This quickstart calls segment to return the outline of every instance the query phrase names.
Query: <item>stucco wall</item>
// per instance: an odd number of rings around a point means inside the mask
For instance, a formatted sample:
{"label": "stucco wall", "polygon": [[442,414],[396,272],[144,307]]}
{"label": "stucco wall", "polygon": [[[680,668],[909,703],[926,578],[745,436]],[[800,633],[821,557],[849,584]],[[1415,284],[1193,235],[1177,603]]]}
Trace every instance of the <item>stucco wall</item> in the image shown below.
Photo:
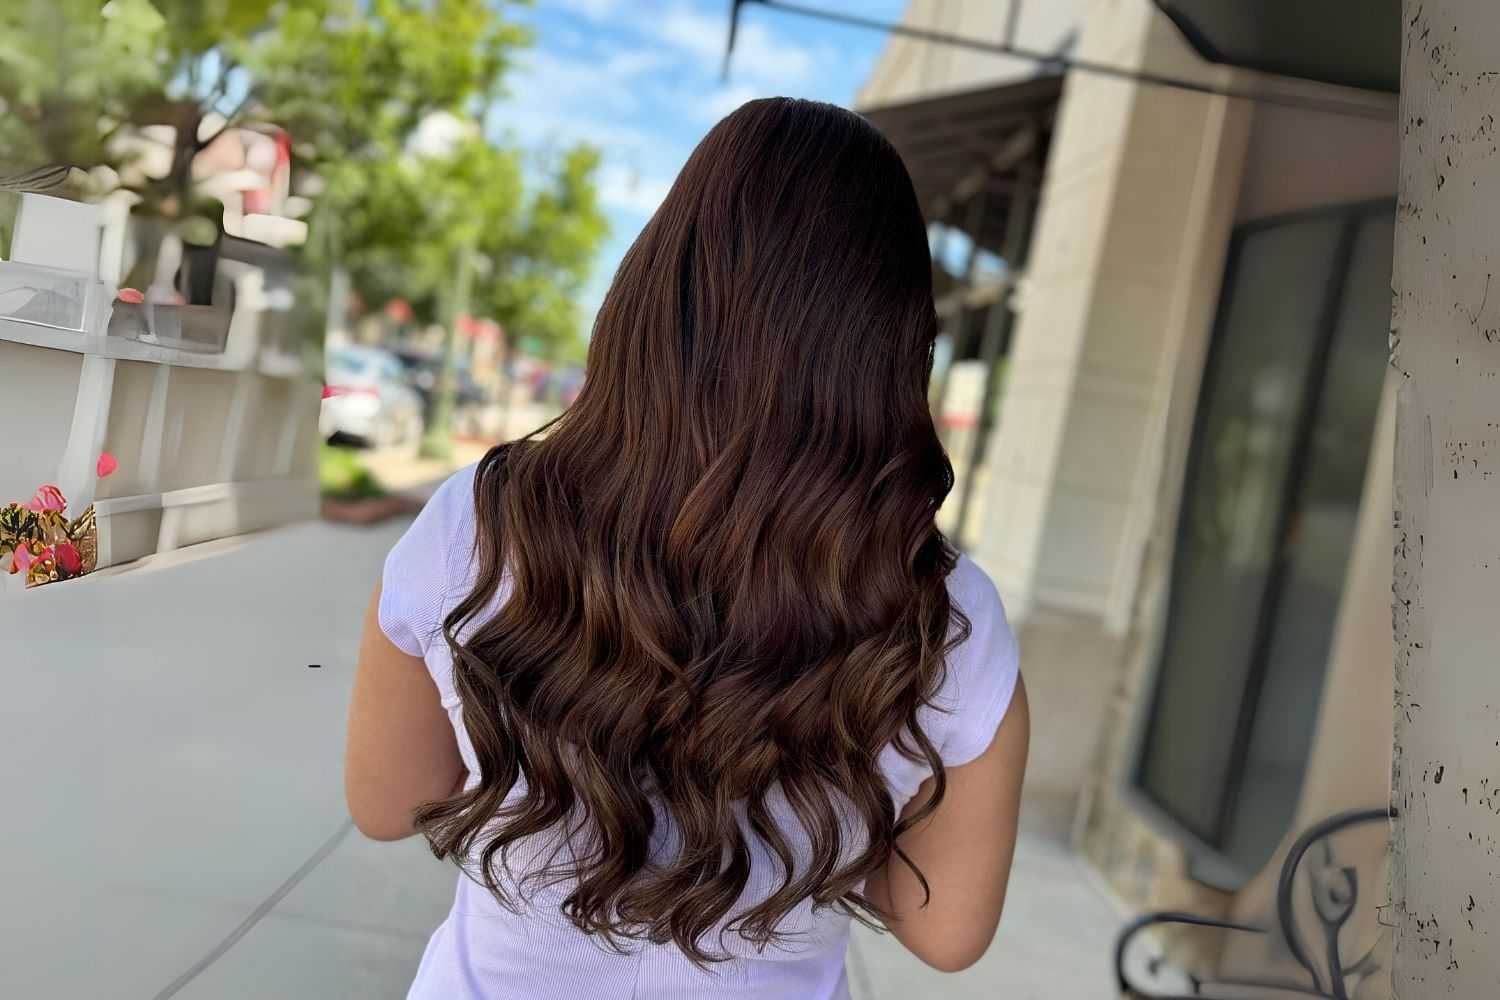
{"label": "stucco wall", "polygon": [[4,444],[0,446],[0,505],[14,501],[28,502],[39,485],[56,480],[59,459],[67,442],[79,381],[82,356],[71,352],[51,351],[0,340],[0,426],[3,430]]}
{"label": "stucco wall", "polygon": [[[856,107],[875,107],[947,92],[1012,81],[1036,75],[1042,70],[1033,61],[893,36],[857,97]],[[1002,43],[1010,30],[1012,46],[1048,54],[1064,52],[1077,39],[1088,11],[1097,0],[911,0],[901,23],[958,36]]]}
{"label": "stucco wall", "polygon": [[[317,516],[318,385],[307,378],[100,357],[0,339],[0,426],[7,427],[7,446],[0,450],[0,503],[28,500],[41,483],[61,484],[73,514],[95,501],[100,525],[100,567],[129,561],[156,551]],[[65,454],[70,447],[86,447],[87,479],[72,477]],[[95,479],[92,469],[98,451],[109,451],[118,461],[118,469],[106,479]],[[95,446],[80,423],[101,406],[106,409]],[[19,584],[18,578],[0,578],[0,590]],[[87,378],[90,364],[100,379]],[[79,407],[80,398],[96,402]]]}
{"label": "stucco wall", "polygon": [[1326,205],[1394,197],[1398,155],[1393,100],[1382,95],[1368,95],[1369,117],[1263,104],[1256,108],[1237,213],[1240,222],[1294,213]]}
{"label": "stucco wall", "polygon": [[1495,117],[1500,105],[1500,7],[1491,0],[1406,0],[1402,83],[1400,187],[1396,235],[1392,365],[1402,379],[1398,400],[1395,488],[1395,744],[1393,800],[1400,813],[1394,824],[1391,890],[1395,928],[1394,993],[1402,998],[1494,996],[1500,979],[1500,948],[1495,947],[1500,911],[1500,646],[1500,288],[1494,278],[1500,256],[1500,140]]}

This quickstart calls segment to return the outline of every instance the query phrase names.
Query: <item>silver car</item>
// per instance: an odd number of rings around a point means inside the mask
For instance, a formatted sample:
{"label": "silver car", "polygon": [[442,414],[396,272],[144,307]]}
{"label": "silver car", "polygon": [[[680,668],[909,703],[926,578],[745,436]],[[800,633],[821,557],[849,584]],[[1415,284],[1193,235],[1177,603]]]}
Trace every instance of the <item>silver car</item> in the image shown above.
{"label": "silver car", "polygon": [[403,367],[392,353],[372,347],[348,346],[329,350],[325,362],[326,375],[320,417],[320,431],[324,439],[342,438],[373,447],[385,447],[416,443],[423,431],[422,402],[418,393],[407,384]]}

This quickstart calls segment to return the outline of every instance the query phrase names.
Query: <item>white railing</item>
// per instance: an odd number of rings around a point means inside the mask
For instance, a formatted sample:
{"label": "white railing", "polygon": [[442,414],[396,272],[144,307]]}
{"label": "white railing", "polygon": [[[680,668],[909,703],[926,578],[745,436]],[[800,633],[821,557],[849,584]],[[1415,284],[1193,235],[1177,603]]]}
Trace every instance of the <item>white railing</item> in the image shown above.
{"label": "white railing", "polygon": [[[85,205],[37,195],[23,195],[9,260],[0,260],[0,342],[81,354],[72,415],[67,427],[38,428],[24,439],[57,452],[55,481],[75,514],[95,502],[99,483],[95,464],[107,443],[136,450],[137,495],[108,497],[95,504],[99,529],[99,568],[213,537],[237,533],[316,513],[316,476],[294,471],[296,452],[316,430],[318,386],[308,381],[302,359],[261,341],[262,319],[270,305],[263,267],[222,258],[216,264],[217,305],[186,305],[169,302],[161,285],[121,301],[118,285],[131,244],[123,231],[130,221],[123,205]],[[163,489],[187,420],[180,397],[196,376],[172,374],[178,369],[204,369],[237,374],[223,385],[223,433],[213,470],[185,488]],[[270,441],[271,465],[249,480],[236,480],[247,464],[240,460],[262,440]],[[116,378],[121,361],[160,365],[150,384]],[[111,410],[144,410],[144,420],[110,428]],[[120,384],[141,397],[113,407]],[[9,385],[0,370],[0,390],[30,392],[26,384]],[[17,578],[0,576],[0,590],[13,586]],[[270,397],[286,401],[275,407],[264,403]],[[253,496],[260,510],[245,504]]]}

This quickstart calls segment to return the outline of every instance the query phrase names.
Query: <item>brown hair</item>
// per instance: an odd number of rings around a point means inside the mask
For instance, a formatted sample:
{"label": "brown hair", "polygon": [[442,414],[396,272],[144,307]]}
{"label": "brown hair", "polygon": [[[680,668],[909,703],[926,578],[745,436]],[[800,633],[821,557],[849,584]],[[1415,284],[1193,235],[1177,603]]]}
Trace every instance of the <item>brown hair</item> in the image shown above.
{"label": "brown hair", "polygon": [[[710,130],[623,261],[595,322],[582,394],[546,435],[492,450],[475,474],[477,586],[444,621],[466,727],[481,767],[477,788],[424,808],[417,817],[436,854],[463,862],[506,907],[518,905],[500,877],[509,848],[548,830],[587,831],[590,849],[522,876],[517,885],[568,885],[563,911],[576,926],[620,948],[622,938],[674,942],[697,963],[721,959],[702,940],[725,921],[757,946],[777,938],[777,923],[803,900],[867,921],[881,916],[859,889],[899,851],[895,840],[943,797],[943,765],[917,714],[942,684],[945,654],[969,629],[945,588],[956,557],[933,522],[953,480],[925,398],[936,326],[925,225],[910,180],[894,147],[858,115],[827,104],[771,98],[747,103]],[[900,823],[876,758],[890,744],[934,773],[938,793],[922,813]],[[750,874],[749,834],[782,862],[776,889],[742,913],[732,913]],[[782,830],[766,801],[775,787],[802,829]],[[678,848],[658,858],[650,845],[668,825]]]}

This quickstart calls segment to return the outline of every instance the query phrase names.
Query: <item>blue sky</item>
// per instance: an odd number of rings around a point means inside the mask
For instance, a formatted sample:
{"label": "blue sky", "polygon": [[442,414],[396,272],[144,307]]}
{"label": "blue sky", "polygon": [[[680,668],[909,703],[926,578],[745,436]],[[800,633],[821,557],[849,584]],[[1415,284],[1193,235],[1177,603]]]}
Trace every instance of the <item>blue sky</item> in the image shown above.
{"label": "blue sky", "polygon": [[[584,139],[604,149],[599,188],[613,228],[584,297],[585,317],[589,323],[624,252],[654,210],[699,138],[720,118],[748,99],[770,95],[800,96],[848,105],[873,67],[887,38],[880,33],[769,10],[754,4],[745,7],[728,82],[721,82],[720,69],[728,22],[729,0],[541,0],[516,16],[536,29],[536,46],[522,55],[510,78],[511,97],[494,109],[487,124],[492,133],[508,132],[533,150],[565,146]],[[816,5],[891,21],[898,20],[908,0],[818,0]]]}

